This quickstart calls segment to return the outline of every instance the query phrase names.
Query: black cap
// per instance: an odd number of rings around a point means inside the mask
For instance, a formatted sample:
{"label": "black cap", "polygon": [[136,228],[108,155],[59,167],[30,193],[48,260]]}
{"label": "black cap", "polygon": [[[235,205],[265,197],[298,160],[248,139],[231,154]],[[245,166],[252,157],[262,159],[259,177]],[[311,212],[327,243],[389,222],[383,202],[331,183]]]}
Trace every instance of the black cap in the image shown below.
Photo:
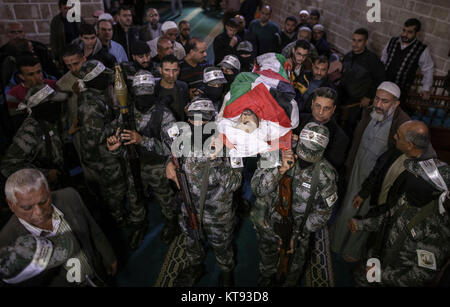
{"label": "black cap", "polygon": [[140,55],[148,53],[150,53],[150,49],[149,45],[145,42],[141,41],[135,41],[133,45],[131,47],[131,54],[134,55]]}
{"label": "black cap", "polygon": [[230,18],[226,23],[226,25],[231,27],[236,28],[240,25],[239,24],[238,20],[234,18]]}

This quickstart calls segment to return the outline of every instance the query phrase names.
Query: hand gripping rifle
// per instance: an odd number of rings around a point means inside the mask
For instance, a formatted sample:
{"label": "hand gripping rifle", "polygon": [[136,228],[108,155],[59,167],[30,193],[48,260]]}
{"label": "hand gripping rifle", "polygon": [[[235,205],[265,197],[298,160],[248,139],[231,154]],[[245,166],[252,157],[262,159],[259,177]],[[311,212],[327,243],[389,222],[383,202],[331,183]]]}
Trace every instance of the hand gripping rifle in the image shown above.
{"label": "hand gripping rifle", "polygon": [[[127,86],[123,78],[122,71],[120,66],[117,62],[115,65],[115,73],[114,90],[117,96],[120,106],[120,112],[122,116],[123,122],[121,128],[129,130],[135,130],[136,125],[133,119],[130,115],[127,97],[128,95]],[[140,168],[140,161],[138,153],[135,145],[131,144],[126,146],[128,160],[134,183],[137,196],[137,201],[141,203],[144,207],[145,202],[145,198],[143,190]]]}
{"label": "hand gripping rifle", "polygon": [[186,174],[181,167],[177,158],[172,154],[172,159],[174,163],[176,169],[176,173],[177,179],[180,185],[180,190],[181,198],[184,204],[187,215],[187,222],[188,230],[192,235],[195,240],[198,247],[202,246],[201,245],[201,239],[199,225],[197,218],[197,212],[193,203],[191,196],[189,192],[189,186],[187,180]]}

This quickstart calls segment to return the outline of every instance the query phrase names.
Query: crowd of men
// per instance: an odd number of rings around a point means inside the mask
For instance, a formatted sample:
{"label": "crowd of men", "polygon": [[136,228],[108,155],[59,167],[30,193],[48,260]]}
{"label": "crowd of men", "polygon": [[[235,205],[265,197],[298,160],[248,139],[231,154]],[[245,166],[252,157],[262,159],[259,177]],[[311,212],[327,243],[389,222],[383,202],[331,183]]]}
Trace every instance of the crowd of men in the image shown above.
{"label": "crowd of men", "polygon": [[[214,251],[220,272],[219,286],[233,286],[235,262],[233,241],[238,218],[250,217],[256,231],[260,257],[258,286],[298,286],[311,248],[312,234],[326,227],[330,228],[331,250],[350,262],[361,263],[353,273],[358,286],[423,286],[436,283],[450,257],[450,230],[448,216],[450,168],[438,158],[432,146],[428,127],[423,122],[411,120],[402,106],[419,67],[424,76],[421,91],[424,100],[429,99],[434,69],[429,47],[416,38],[422,24],[416,19],[408,19],[397,36],[387,42],[381,57],[367,49],[369,33],[364,27],[353,31],[351,50],[341,58],[329,45],[319,10],[301,10],[297,16],[288,16],[281,27],[271,19],[272,11],[270,5],[259,5],[259,18],[253,20],[241,12],[227,11],[223,32],[213,40],[214,62],[207,62],[207,45],[202,38],[190,36],[190,22],[161,22],[157,9],[149,8],[144,13],[145,23],[137,27],[133,8],[122,6],[109,13],[95,12],[95,24],[67,21],[67,1],[59,0],[60,13],[51,20],[50,49],[38,42],[26,39],[22,23],[7,24],[8,43],[1,47],[2,119],[0,168],[7,206],[14,214],[0,232],[0,285],[75,285],[67,278],[70,268],[67,259],[77,258],[82,269],[76,285],[110,285],[118,267],[117,256],[92,212],[94,206],[118,229],[128,229],[128,248],[136,251],[148,230],[148,200],[153,199],[160,205],[164,221],[161,239],[169,245],[180,232],[186,236],[185,248],[188,265],[176,278],[175,286],[193,286],[203,277],[207,242]],[[257,72],[261,54],[278,53],[283,61],[299,113],[299,125],[292,128],[292,148],[245,158],[240,162],[221,154],[225,146],[213,131],[203,131],[224,109],[224,98],[233,88],[233,82],[241,72]],[[173,152],[181,149],[176,139],[188,131],[192,154],[179,157]],[[377,283],[369,282],[373,267],[366,265],[369,258],[381,259],[381,275]],[[259,118],[247,108],[242,114],[244,124],[257,127]],[[242,189],[246,182],[251,188],[251,198]],[[203,133],[198,141],[195,130]]]}

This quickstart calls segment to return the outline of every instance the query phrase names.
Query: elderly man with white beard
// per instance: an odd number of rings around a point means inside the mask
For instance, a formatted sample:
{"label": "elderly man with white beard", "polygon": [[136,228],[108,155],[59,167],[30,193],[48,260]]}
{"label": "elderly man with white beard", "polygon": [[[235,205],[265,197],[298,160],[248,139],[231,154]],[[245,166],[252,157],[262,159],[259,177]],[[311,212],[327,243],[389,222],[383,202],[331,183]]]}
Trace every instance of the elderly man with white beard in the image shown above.
{"label": "elderly man with white beard", "polygon": [[[367,212],[369,206],[362,206],[356,209],[352,205],[352,200],[361,188],[361,185],[370,173],[379,157],[387,150],[395,146],[394,136],[399,126],[410,119],[408,115],[399,107],[401,90],[395,83],[389,82],[382,82],[377,89],[372,106],[365,108],[361,119],[354,133],[353,141],[345,163],[346,171],[346,178],[347,190],[336,220],[331,229],[332,241],[331,247],[332,251],[341,255],[347,262],[354,262],[359,260],[364,247],[365,237],[358,235],[351,235],[347,225],[348,220],[356,216],[364,216]],[[370,196],[365,202],[370,202]]]}

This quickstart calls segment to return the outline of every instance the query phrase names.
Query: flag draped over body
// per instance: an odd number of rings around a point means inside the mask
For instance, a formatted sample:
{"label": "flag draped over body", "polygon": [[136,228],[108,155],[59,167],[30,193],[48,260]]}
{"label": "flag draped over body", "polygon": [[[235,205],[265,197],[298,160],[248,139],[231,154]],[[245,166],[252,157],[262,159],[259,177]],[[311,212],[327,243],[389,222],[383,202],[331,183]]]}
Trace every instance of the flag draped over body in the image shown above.
{"label": "flag draped over body", "polygon": [[[257,64],[252,72],[240,73],[232,84],[229,93],[225,96],[223,105],[217,120],[219,134],[224,134],[225,144],[232,148],[229,155],[240,157],[252,156],[256,154],[278,149],[291,149],[291,130],[297,127],[299,123],[299,115],[297,103],[294,99],[295,95],[295,90],[289,82],[287,73],[284,67],[286,59],[283,55],[274,53],[267,53],[257,57]],[[241,116],[244,110],[251,110],[258,118],[258,127],[249,133],[242,128]]]}

